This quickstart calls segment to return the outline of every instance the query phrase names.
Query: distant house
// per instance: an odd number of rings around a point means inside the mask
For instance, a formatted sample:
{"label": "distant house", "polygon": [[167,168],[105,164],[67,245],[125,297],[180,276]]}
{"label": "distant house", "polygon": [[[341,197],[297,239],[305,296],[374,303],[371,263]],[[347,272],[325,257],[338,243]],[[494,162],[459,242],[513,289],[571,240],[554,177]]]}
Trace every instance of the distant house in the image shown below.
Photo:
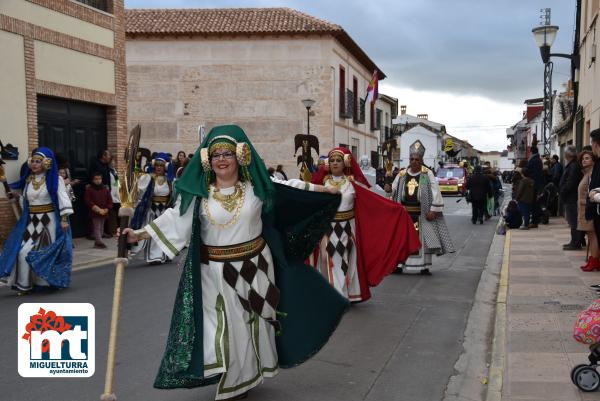
{"label": "distant house", "polygon": [[446,133],[446,129],[445,125],[435,122],[429,120],[427,114],[420,114],[416,116],[407,114],[407,106],[403,104],[400,108],[400,115],[393,120],[393,132],[395,136],[400,137],[398,141],[400,146],[399,159],[394,161],[402,168],[407,167],[409,163],[409,151],[410,147],[417,139],[421,141],[426,150],[424,158],[424,163],[430,167],[437,168],[438,163],[441,159],[444,137]]}
{"label": "distant house", "polygon": [[236,9],[126,9],[126,34],[129,126],[140,123],[142,128],[142,144],[154,150],[192,152],[198,145],[198,128],[203,125],[207,131],[215,125],[234,123],[240,125],[247,133],[268,165],[282,164],[290,172],[296,169],[293,137],[307,132],[307,111],[301,101],[308,98],[316,101],[310,112],[310,132],[319,138],[321,155],[336,146],[347,146],[357,156],[377,151],[382,117],[378,118],[381,100],[372,106],[365,103],[367,87],[374,71],[378,69],[380,80],[386,77],[375,63],[341,26],[288,8],[240,8]]}

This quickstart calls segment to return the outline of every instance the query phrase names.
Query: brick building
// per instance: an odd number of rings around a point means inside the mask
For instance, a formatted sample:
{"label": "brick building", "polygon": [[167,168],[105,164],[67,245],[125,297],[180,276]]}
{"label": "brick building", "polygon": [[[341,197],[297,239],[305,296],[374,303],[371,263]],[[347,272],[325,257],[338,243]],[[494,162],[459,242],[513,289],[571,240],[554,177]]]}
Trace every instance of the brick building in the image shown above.
{"label": "brick building", "polygon": [[[1,0],[0,5],[0,69],[3,73],[0,78],[0,139],[4,145],[10,144],[19,148],[16,160],[8,160],[4,153],[8,182],[16,181],[20,168],[32,149],[38,146],[46,146],[67,156],[74,178],[87,179],[89,163],[100,150],[107,148],[114,153],[125,148],[127,133],[124,7],[123,0]],[[14,217],[4,195],[4,190],[0,188],[0,241],[4,240],[14,223]],[[75,235],[80,235],[85,231],[87,214],[82,201],[83,184],[75,190],[79,197],[75,204],[76,215],[73,226]]]}
{"label": "brick building", "polygon": [[[377,66],[341,26],[286,8],[246,8],[242,9],[126,9],[127,29],[128,119],[130,126],[140,123],[142,127],[142,144],[154,150],[174,153],[181,149],[191,153],[198,145],[198,128],[202,125],[208,130],[215,125],[233,123],[240,125],[247,133],[269,166],[281,164],[293,177],[297,171],[294,155],[294,135],[307,132],[307,113],[301,101],[309,97],[317,102],[311,107],[310,132],[320,139],[321,154],[334,146],[343,145],[353,150],[357,156],[376,154],[381,129],[385,128],[379,107],[365,104],[367,86]],[[380,80],[386,75],[380,71]]]}

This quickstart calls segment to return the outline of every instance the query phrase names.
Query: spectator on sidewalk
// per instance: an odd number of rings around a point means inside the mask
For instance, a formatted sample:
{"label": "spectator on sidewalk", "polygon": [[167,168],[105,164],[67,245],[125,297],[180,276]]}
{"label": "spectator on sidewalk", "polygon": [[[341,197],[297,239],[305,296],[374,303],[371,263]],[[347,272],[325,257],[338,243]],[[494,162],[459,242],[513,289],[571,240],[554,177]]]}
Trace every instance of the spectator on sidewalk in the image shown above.
{"label": "spectator on sidewalk", "polygon": [[523,176],[519,182],[515,198],[518,203],[519,210],[521,213],[523,220],[523,225],[519,228],[527,231],[530,227],[530,223],[532,211],[532,207],[534,203],[536,194],[535,187],[535,183],[531,176],[528,168],[523,168],[522,173]]}
{"label": "spectator on sidewalk", "polygon": [[508,204],[505,211],[504,218],[507,228],[516,229],[520,227],[523,223],[522,215],[520,213],[517,201],[511,200]]}
{"label": "spectator on sidewalk", "polygon": [[564,207],[565,217],[571,229],[571,238],[569,243],[563,245],[563,250],[577,250],[581,249],[582,241],[582,233],[577,230],[577,223],[578,187],[582,177],[581,169],[577,161],[577,154],[575,146],[570,145],[565,149],[565,159],[567,163],[559,185],[559,193],[561,202]]}
{"label": "spectator on sidewalk", "polygon": [[578,214],[577,229],[587,235],[589,247],[589,257],[586,264],[580,268],[585,271],[592,271],[600,268],[600,261],[598,258],[598,245],[594,229],[593,222],[585,218],[585,207],[588,194],[588,184],[590,180],[592,170],[596,161],[592,151],[582,151],[579,156],[578,159],[583,175],[578,187]]}
{"label": "spectator on sidewalk", "polygon": [[89,209],[93,226],[94,244],[94,248],[106,248],[106,244],[102,240],[104,229],[104,225],[109,211],[112,207],[112,199],[110,191],[102,182],[102,173],[98,172],[92,174],[92,182],[86,186],[84,200]]}
{"label": "spectator on sidewalk", "polygon": [[473,224],[476,224],[478,220],[480,224],[483,224],[484,211],[486,206],[487,199],[492,193],[489,178],[482,173],[482,167],[478,165],[467,182],[468,199],[472,206],[472,216],[471,220]]}
{"label": "spectator on sidewalk", "polygon": [[111,197],[113,205],[109,212],[105,226],[104,237],[109,238],[115,235],[118,227],[119,223],[118,213],[121,205],[120,204],[119,188],[120,186],[118,174],[114,166],[114,158],[111,158],[111,161],[109,165],[110,179],[110,189]]}
{"label": "spectator on sidewalk", "polygon": [[534,201],[532,202],[531,219],[531,224],[529,224],[529,228],[537,228],[540,221],[541,210],[540,206],[537,202],[537,196],[542,192],[545,185],[543,169],[543,164],[541,160],[536,142],[531,147],[531,156],[527,162],[526,167],[529,172],[530,177],[534,182],[534,190],[535,188]]}
{"label": "spectator on sidewalk", "polygon": [[522,178],[522,168],[517,168],[513,173],[512,177],[512,181],[511,194],[512,199],[515,199],[518,187],[519,182]]}
{"label": "spectator on sidewalk", "polygon": [[275,175],[276,177],[286,181],[288,180],[287,176],[284,171],[282,165],[277,165]]}
{"label": "spectator on sidewalk", "polygon": [[551,166],[551,171],[550,169],[552,180],[552,182],[558,187],[560,183],[561,178],[563,174],[563,167],[561,163],[560,164],[559,156],[555,154],[550,160]]}
{"label": "spectator on sidewalk", "polygon": [[[600,162],[594,164],[591,175],[588,188],[589,195],[586,203],[585,218],[588,220],[592,220],[597,241],[600,241],[600,212],[599,208],[600,198]],[[598,160],[600,157],[600,129],[595,129],[590,133],[590,137],[593,154]]]}
{"label": "spectator on sidewalk", "polygon": [[184,167],[188,158],[186,154],[183,150],[180,150],[177,154],[177,156],[174,162],[174,170],[176,173],[178,169]]}

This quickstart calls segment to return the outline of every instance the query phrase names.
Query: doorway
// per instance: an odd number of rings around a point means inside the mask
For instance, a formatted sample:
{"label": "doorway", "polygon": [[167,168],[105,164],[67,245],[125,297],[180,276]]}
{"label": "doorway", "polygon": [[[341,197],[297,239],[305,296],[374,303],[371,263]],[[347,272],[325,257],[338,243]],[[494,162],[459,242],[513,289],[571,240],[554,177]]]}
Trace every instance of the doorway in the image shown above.
{"label": "doorway", "polygon": [[71,222],[73,237],[81,237],[88,234],[89,217],[87,208],[84,202],[84,191],[88,181],[90,164],[96,158],[98,153],[107,148],[107,138],[106,107],[92,104],[42,96],[38,96],[38,140],[39,146],[48,147],[56,153],[61,153],[69,161],[71,174],[74,179],[78,179],[82,182],[73,188],[76,198],[73,204],[74,212]]}

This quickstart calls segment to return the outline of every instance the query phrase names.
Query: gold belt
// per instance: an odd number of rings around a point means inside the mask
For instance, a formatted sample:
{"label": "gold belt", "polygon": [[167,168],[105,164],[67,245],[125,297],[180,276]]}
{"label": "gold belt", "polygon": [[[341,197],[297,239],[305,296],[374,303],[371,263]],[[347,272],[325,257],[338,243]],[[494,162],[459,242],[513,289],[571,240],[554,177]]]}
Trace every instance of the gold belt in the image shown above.
{"label": "gold belt", "polygon": [[421,207],[419,206],[415,206],[405,205],[405,210],[406,208],[407,212],[421,212]]}
{"label": "gold belt", "polygon": [[355,215],[354,213],[354,209],[351,209],[346,211],[336,212],[336,213],[334,217],[334,221],[338,222],[345,221],[353,219]]}
{"label": "gold belt", "polygon": [[261,252],[266,244],[265,240],[261,237],[258,237],[250,241],[239,244],[228,246],[203,246],[203,262],[209,260],[222,262],[227,261],[233,261],[246,260],[256,255]]}
{"label": "gold belt", "polygon": [[155,203],[161,203],[165,204],[169,202],[170,198],[170,196],[166,195],[168,196],[153,196],[152,198],[152,202]]}
{"label": "gold belt", "polygon": [[48,213],[54,211],[54,207],[53,204],[46,204],[44,205],[30,205],[29,208],[29,213],[36,214]]}

